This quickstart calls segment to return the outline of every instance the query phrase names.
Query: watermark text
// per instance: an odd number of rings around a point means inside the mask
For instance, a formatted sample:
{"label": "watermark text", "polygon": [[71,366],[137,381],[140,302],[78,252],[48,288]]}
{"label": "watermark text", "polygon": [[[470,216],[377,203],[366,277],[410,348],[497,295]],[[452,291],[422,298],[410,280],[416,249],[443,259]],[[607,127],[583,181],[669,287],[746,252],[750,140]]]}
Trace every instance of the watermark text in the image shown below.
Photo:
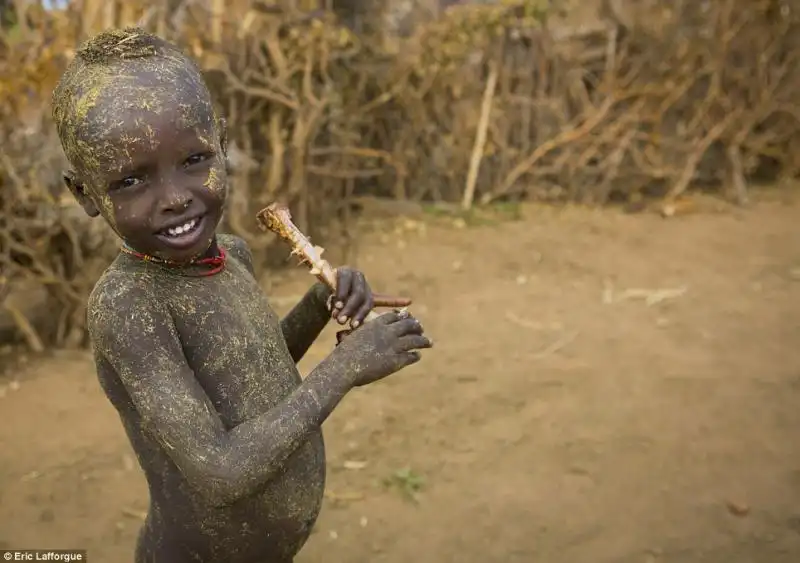
{"label": "watermark text", "polygon": [[78,562],[85,563],[87,560],[87,555],[85,550],[0,550],[0,563],[7,561],[30,562],[38,561],[57,562]]}

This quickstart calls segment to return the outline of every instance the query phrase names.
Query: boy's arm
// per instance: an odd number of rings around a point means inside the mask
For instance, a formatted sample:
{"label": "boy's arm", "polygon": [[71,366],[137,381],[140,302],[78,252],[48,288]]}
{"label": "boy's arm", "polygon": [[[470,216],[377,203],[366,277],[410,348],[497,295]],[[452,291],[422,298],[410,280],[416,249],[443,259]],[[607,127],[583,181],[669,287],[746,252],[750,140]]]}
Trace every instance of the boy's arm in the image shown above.
{"label": "boy's arm", "polygon": [[[301,360],[307,351],[327,325],[331,318],[331,313],[327,308],[327,301],[332,292],[328,287],[321,283],[316,283],[281,321],[282,332],[293,361],[297,363]],[[255,276],[252,262],[252,255],[245,241],[236,237],[222,235],[220,242],[226,245],[234,256],[243,263],[251,274]]]}
{"label": "boy's arm", "polygon": [[128,287],[121,290],[102,290],[91,299],[89,311],[89,326],[95,348],[117,372],[141,418],[143,428],[158,440],[191,484],[213,505],[228,504],[253,493],[280,471],[283,463],[323,422],[354,384],[333,357],[323,361],[291,395],[270,411],[227,431],[187,363],[170,314],[163,304],[155,303],[140,289]]}
{"label": "boy's arm", "polygon": [[328,287],[321,283],[315,283],[304,296],[281,321],[281,329],[291,355],[296,364],[300,361],[331,319],[331,314],[327,307],[327,301],[332,292]]}

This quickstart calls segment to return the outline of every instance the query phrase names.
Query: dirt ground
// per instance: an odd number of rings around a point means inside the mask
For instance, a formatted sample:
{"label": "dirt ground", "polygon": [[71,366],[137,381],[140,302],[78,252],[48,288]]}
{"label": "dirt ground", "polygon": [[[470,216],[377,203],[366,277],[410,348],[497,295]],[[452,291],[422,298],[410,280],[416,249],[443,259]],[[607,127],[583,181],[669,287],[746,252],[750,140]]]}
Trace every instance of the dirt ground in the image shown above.
{"label": "dirt ground", "polygon": [[[746,211],[725,209],[666,220],[652,215],[526,207],[521,220],[468,227],[442,220],[409,221],[401,234],[368,234],[357,259],[378,291],[411,294],[416,300],[413,309],[437,344],[421,364],[347,398],[325,427],[330,464],[328,498],[314,535],[298,558],[298,563],[528,563],[797,563],[800,555],[800,206],[774,196]],[[114,412],[101,393],[88,354],[72,352],[35,362],[3,385],[0,395],[0,547],[85,547],[95,563],[129,563],[141,516],[147,507],[146,488]],[[280,311],[303,291],[309,277],[300,269],[268,288]],[[326,333],[302,364],[304,373],[332,348],[333,332]]]}

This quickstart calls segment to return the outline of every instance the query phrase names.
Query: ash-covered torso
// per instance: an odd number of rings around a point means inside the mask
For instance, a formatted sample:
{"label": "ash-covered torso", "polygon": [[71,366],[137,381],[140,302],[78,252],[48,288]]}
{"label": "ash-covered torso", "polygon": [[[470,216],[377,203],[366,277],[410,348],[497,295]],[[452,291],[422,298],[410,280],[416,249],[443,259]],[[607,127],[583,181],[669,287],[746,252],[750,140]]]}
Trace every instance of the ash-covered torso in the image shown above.
{"label": "ash-covered torso", "polygon": [[[122,253],[97,284],[89,302],[90,333],[106,332],[103,326],[112,328],[126,344],[118,353],[140,358],[113,358],[115,350],[95,351],[100,384],[118,411],[149,484],[151,507],[137,550],[137,562],[288,563],[308,538],[321,506],[325,479],[325,457],[321,432],[316,432],[290,456],[274,477],[254,494],[229,504],[209,503],[185,477],[169,454],[170,444],[156,440],[119,375],[120,367],[142,371],[139,400],[160,403],[160,409],[208,409],[217,413],[226,431],[277,406],[302,383],[282,333],[280,322],[250,271],[248,250],[234,237],[220,236],[217,241],[229,253],[224,271],[208,277],[193,276]],[[157,378],[193,377],[210,401],[200,405],[196,395],[165,397]],[[233,459],[245,459],[247,451],[232,453]],[[166,417],[170,424],[182,425],[181,419]],[[139,385],[138,374],[127,375]],[[288,411],[280,415],[289,418],[297,415]]]}

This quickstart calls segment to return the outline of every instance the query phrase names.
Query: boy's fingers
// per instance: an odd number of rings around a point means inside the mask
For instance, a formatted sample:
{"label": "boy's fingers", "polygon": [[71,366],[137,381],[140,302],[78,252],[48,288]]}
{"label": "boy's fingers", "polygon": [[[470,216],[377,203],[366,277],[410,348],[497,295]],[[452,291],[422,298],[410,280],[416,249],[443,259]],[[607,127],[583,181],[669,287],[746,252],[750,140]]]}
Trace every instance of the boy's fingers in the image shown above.
{"label": "boy's fingers", "polygon": [[374,305],[372,298],[370,294],[365,300],[361,306],[358,310],[353,316],[353,320],[352,324],[353,328],[356,328],[362,324],[369,313],[372,309]]}
{"label": "boy's fingers", "polygon": [[399,337],[410,335],[421,335],[423,332],[423,328],[417,319],[410,317],[406,317],[396,322],[392,328],[395,334]]}
{"label": "boy's fingers", "polygon": [[380,322],[385,325],[389,325],[398,322],[398,321],[407,317],[407,312],[404,317],[403,312],[395,310],[380,315],[374,322]]}
{"label": "boy's fingers", "polygon": [[348,269],[344,268],[337,270],[337,282],[334,305],[334,312],[336,313],[344,307],[348,296],[351,291],[352,281],[352,271]]}
{"label": "boy's fingers", "polygon": [[411,351],[399,354],[399,360],[400,368],[406,367],[410,365],[414,364],[420,361],[421,357],[420,353],[416,351]]}
{"label": "boy's fingers", "polygon": [[353,272],[351,277],[350,290],[344,307],[339,314],[339,322],[345,322],[355,315],[364,303],[369,292],[364,275],[359,272]]}
{"label": "boy's fingers", "polygon": [[344,324],[352,318],[352,312],[359,304],[360,306],[361,298],[356,294],[351,294],[346,303],[344,308],[338,313],[337,320],[340,324]]}
{"label": "boy's fingers", "polygon": [[400,352],[408,352],[416,350],[427,349],[432,348],[433,344],[431,340],[427,337],[419,335],[410,335],[399,338],[396,349]]}

